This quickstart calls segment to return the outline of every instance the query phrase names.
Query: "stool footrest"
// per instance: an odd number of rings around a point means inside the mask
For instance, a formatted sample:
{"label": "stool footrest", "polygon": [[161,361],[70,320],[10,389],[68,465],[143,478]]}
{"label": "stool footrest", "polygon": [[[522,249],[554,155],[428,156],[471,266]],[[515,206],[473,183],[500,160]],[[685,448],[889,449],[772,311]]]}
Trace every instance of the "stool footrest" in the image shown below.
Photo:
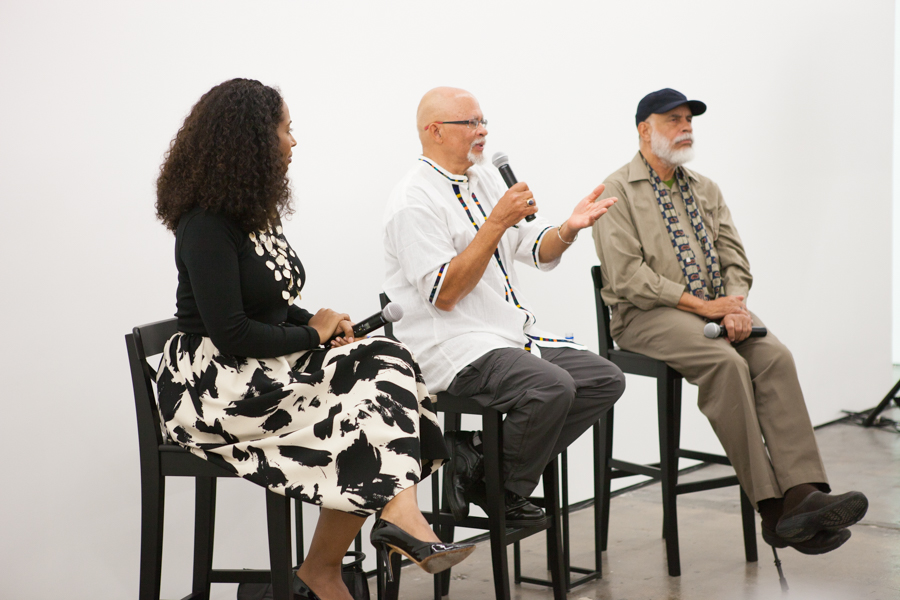
{"label": "stool footrest", "polygon": [[683,449],[679,449],[678,454],[679,458],[683,458],[702,461],[703,462],[731,466],[731,462],[726,456],[722,455]]}
{"label": "stool footrest", "polygon": [[[584,576],[570,580],[567,588],[567,592],[578,586],[595,580],[602,579],[602,573],[592,569],[570,566],[568,571],[584,574]],[[552,587],[552,582],[548,580],[520,575],[517,579],[517,583],[526,583],[548,587]]]}
{"label": "stool footrest", "polygon": [[616,477],[616,470],[627,473],[630,475],[644,475],[658,480],[661,476],[661,468],[653,466],[628,462],[615,459],[608,459],[609,466],[614,470],[612,476]]}
{"label": "stool footrest", "polygon": [[676,489],[676,495],[721,488],[740,484],[736,476],[724,476],[726,477],[713,478],[695,482],[677,484]]}
{"label": "stool footrest", "polygon": [[524,576],[520,576],[518,579],[518,583],[526,583],[548,587],[552,587],[552,583],[550,581],[542,579]]}
{"label": "stool footrest", "polygon": [[209,574],[211,583],[271,583],[271,570],[249,569],[212,569]]}

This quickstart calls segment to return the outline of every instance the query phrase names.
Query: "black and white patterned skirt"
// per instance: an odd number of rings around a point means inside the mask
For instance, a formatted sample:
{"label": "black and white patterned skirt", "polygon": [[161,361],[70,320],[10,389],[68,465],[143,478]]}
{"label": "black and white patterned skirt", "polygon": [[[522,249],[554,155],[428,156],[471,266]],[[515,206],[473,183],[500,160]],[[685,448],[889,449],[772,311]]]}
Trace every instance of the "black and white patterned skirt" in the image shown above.
{"label": "black and white patterned skirt", "polygon": [[339,348],[302,351],[281,357],[258,359],[220,354],[210,339],[196,334],[178,333],[167,342],[157,378],[161,417],[172,438],[192,452],[272,491],[325,507],[364,516],[382,508],[392,497],[434,472],[449,455],[417,363],[403,345],[383,337],[367,338]]}

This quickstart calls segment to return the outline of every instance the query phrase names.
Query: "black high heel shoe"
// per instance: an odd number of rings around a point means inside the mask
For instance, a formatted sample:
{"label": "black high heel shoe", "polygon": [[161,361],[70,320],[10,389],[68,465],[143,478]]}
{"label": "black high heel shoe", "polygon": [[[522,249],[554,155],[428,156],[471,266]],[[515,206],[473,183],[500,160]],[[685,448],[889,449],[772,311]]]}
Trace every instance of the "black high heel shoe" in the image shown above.
{"label": "black high heel shoe", "polygon": [[425,571],[431,574],[443,571],[457,564],[469,556],[475,549],[475,544],[460,544],[436,542],[429,542],[418,540],[395,525],[382,519],[378,519],[371,531],[370,540],[372,544],[378,551],[387,567],[388,581],[393,581],[393,576],[391,564],[391,554],[398,553],[404,555]]}
{"label": "black high heel shoe", "polygon": [[295,572],[293,577],[292,588],[295,600],[321,600],[301,578]]}

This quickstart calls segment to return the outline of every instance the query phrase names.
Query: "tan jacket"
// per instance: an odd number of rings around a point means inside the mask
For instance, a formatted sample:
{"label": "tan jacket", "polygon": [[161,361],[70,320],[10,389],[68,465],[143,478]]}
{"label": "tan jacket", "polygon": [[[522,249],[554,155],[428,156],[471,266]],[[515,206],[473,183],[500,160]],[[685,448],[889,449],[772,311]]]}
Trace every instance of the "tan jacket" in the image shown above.
{"label": "tan jacket", "polygon": [[[608,177],[605,182],[606,188],[601,198],[616,196],[619,201],[593,225],[593,235],[601,266],[604,284],[601,294],[606,305],[614,306],[612,328],[614,337],[628,321],[627,312],[633,307],[646,311],[659,306],[675,307],[688,285],[673,247],[650,182],[648,170],[638,152],[632,161]],[[717,251],[726,295],[747,295],[753,282],[748,261],[738,233],[718,186],[712,180],[685,168],[695,200],[699,207],[707,231]],[[674,185],[672,199],[683,229],[689,232],[689,241],[708,288],[711,284],[702,249],[691,229],[680,193]]]}

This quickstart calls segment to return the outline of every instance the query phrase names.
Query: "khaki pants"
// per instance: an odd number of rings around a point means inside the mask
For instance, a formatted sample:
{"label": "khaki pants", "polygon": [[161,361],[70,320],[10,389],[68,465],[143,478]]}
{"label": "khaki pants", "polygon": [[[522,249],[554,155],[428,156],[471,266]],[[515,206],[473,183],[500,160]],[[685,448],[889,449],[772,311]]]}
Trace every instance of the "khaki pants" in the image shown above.
{"label": "khaki pants", "polygon": [[[708,339],[703,335],[704,319],[676,308],[661,307],[645,311],[632,307],[617,307],[614,311],[611,331],[621,348],[662,360],[682,374],[686,380],[699,387],[698,406],[711,424],[733,466],[744,490],[754,504],[763,499],[782,497],[785,490],[802,483],[828,483],[790,352],[771,332],[765,337],[748,339],[733,346],[726,338]],[[752,314],[754,326],[763,325],[757,316]]]}

